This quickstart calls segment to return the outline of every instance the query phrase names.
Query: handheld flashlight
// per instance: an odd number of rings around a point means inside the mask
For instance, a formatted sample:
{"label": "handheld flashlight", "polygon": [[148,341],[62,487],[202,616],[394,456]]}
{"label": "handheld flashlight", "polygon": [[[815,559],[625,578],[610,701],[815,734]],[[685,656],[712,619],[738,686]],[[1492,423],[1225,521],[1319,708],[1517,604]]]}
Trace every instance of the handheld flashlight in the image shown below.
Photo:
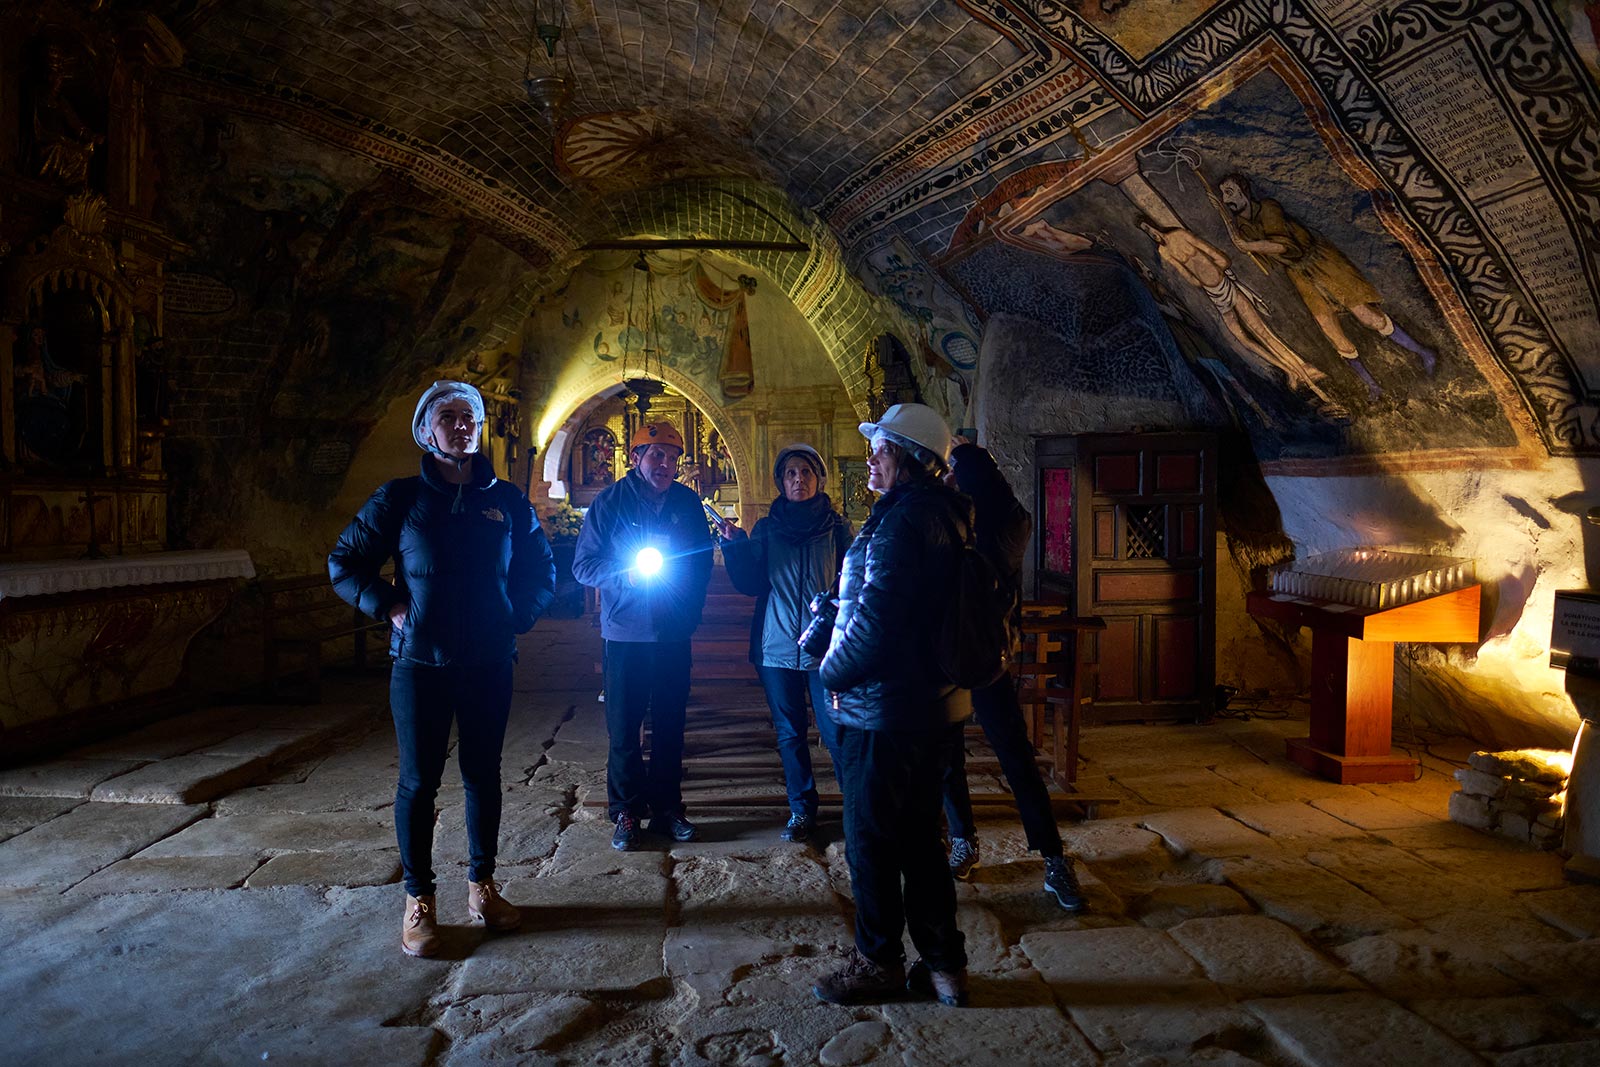
{"label": "handheld flashlight", "polygon": [[634,567],[644,577],[648,578],[659,574],[663,565],[663,557],[660,551],[653,547],[647,547],[642,549],[636,554]]}

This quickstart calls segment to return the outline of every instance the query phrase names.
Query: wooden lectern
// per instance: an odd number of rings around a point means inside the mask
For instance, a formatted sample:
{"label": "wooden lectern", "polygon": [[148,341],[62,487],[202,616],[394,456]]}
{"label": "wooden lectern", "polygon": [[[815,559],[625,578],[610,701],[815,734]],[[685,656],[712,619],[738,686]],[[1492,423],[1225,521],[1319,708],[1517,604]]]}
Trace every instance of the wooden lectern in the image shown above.
{"label": "wooden lectern", "polygon": [[1436,642],[1469,643],[1478,641],[1480,585],[1473,584],[1438,595],[1389,608],[1358,607],[1310,597],[1278,593],[1250,593],[1246,605],[1252,615],[1312,629],[1312,686],[1309,737],[1286,740],[1287,756],[1313,773],[1341,784],[1405,781],[1415,779],[1419,761],[1392,753],[1393,651],[1395,642]]}

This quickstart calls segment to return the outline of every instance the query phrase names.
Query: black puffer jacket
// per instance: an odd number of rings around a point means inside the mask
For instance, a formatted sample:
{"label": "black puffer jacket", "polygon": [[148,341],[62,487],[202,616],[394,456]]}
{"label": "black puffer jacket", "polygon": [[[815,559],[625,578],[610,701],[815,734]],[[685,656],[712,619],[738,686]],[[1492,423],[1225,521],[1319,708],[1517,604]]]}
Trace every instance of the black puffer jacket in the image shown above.
{"label": "black puffer jacket", "polygon": [[821,681],[834,696],[835,718],[842,725],[869,730],[938,730],[971,714],[970,692],[944,683],[937,662],[937,640],[945,614],[953,598],[958,553],[971,527],[970,501],[932,478],[896,486],[880,498],[845,556],[840,586],[839,610],[829,649],[821,666]]}
{"label": "black puffer jacket", "polygon": [[[345,601],[372,617],[385,620],[394,604],[407,604],[404,630],[391,632],[391,656],[405,662],[430,665],[499,663],[515,655],[515,634],[527,632],[554,597],[555,573],[552,551],[527,499],[515,486],[497,479],[487,458],[474,455],[471,482],[459,487],[443,480],[432,457],[423,457],[420,477],[397,479],[380,486],[340,536],[327,561],[334,588]],[[384,580],[378,572],[391,557],[396,561],[394,583]]]}
{"label": "black puffer jacket", "polygon": [[768,517],[759,520],[749,535],[722,542],[723,556],[731,581],[739,591],[758,598],[751,630],[750,662],[762,666],[802,670],[817,670],[821,661],[800,649],[796,641],[812,618],[808,605],[815,594],[831,590],[850,541],[850,526],[832,507],[827,494],[821,494],[797,505],[781,497],[774,501]]}

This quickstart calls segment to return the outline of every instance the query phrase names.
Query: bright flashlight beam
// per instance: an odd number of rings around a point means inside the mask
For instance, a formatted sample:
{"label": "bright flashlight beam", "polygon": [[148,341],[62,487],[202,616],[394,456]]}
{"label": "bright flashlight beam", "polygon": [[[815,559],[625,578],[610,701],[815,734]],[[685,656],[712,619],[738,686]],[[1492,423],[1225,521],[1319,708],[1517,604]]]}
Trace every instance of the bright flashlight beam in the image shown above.
{"label": "bright flashlight beam", "polygon": [[654,576],[661,571],[663,564],[663,556],[658,549],[651,547],[645,547],[638,552],[635,559],[635,566],[641,575],[648,577]]}

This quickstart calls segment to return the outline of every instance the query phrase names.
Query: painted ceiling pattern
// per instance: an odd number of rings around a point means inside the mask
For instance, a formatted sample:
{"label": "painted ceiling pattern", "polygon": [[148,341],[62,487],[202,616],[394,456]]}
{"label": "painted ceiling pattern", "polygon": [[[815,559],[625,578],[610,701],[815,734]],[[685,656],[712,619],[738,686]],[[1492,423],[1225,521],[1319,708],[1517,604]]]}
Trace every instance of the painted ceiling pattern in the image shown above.
{"label": "painted ceiling pattern", "polygon": [[[185,41],[190,94],[247,93],[285,113],[280,121],[341,123],[482,188],[477,206],[559,259],[585,241],[637,225],[604,198],[614,188],[648,180],[731,174],[775,182],[826,222],[870,285],[889,248],[903,248],[951,280],[961,259],[1046,219],[1051,207],[1095,180],[1133,188],[1112,162],[1123,142],[1153,145],[1152,131],[1213,108],[1269,50],[1309,87],[1311,119],[1357,185],[1424,277],[1454,291],[1441,312],[1462,345],[1492,360],[1528,437],[1555,453],[1600,453],[1600,98],[1594,79],[1593,19],[1582,4],[1525,0],[836,0],[813,3],[569,0],[557,67],[573,81],[572,122],[552,130],[523,94],[532,5],[425,0],[387,7],[353,0],[150,1]],[[991,312],[946,284],[928,306],[931,335],[968,334],[970,314]],[[1092,234],[1057,239],[1059,249],[1127,253],[1113,239]]]}

